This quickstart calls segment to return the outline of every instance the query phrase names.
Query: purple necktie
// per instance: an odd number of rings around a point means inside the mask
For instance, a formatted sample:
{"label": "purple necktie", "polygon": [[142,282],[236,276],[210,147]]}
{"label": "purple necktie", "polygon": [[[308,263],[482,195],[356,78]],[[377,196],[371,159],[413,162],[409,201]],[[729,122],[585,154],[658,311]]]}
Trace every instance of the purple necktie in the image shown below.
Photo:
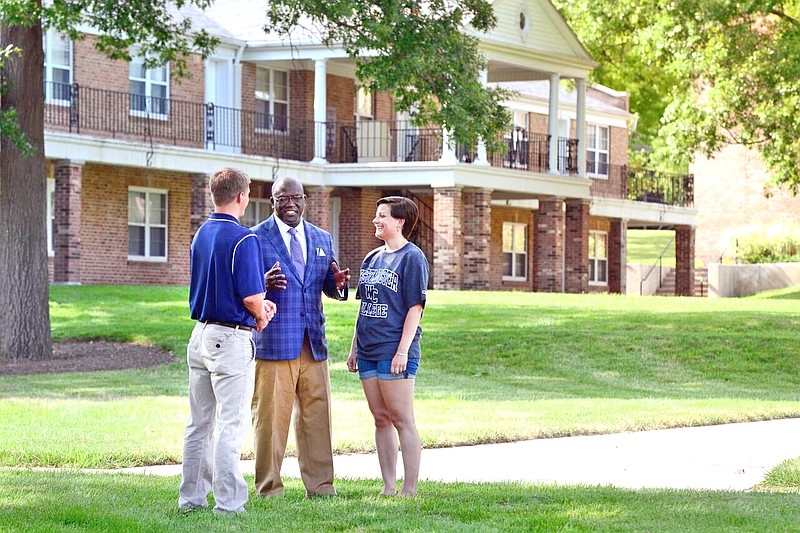
{"label": "purple necktie", "polygon": [[297,236],[297,229],[291,226],[288,230],[291,236],[290,241],[290,254],[293,262],[298,273],[302,279],[304,277],[305,265],[305,261],[304,259],[301,245]]}

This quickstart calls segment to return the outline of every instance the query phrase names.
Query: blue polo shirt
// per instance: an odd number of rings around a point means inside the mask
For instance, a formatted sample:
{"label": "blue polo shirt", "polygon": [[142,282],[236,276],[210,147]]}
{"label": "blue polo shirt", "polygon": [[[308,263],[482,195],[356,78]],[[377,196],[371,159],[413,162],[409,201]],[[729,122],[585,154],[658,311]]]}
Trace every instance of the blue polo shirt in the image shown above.
{"label": "blue polo shirt", "polygon": [[212,321],[255,327],[255,320],[246,308],[242,300],[249,296],[265,292],[262,268],[263,264],[262,256],[257,237],[250,229],[243,227],[235,217],[226,214],[212,213],[209,218],[198,230],[191,244],[191,276],[189,300],[192,318],[199,321]]}

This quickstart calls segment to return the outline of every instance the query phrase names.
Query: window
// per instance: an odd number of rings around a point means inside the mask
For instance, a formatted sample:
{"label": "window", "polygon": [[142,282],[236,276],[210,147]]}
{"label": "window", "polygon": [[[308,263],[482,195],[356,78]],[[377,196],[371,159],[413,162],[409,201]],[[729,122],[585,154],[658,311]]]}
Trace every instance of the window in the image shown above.
{"label": "window", "polygon": [[44,91],[47,103],[65,105],[69,104],[71,97],[72,69],[72,43],[67,34],[49,30],[43,35],[44,65]]}
{"label": "window", "polygon": [[607,127],[592,125],[587,125],[587,171],[589,174],[607,177],[609,172],[608,168],[609,156],[609,128]]}
{"label": "window", "polygon": [[128,258],[138,260],[166,260],[167,254],[167,191],[131,187],[128,191]]}
{"label": "window", "polygon": [[519,223],[509,223],[507,222],[503,224],[502,236],[504,269],[503,274],[503,279],[513,281],[523,281],[527,279],[527,225]]}
{"label": "window", "polygon": [[370,121],[374,119],[374,93],[363,87],[358,87],[355,97],[356,98],[355,107],[355,117],[357,121]]}
{"label": "window", "polygon": [[155,115],[165,119],[169,113],[169,70],[168,65],[145,70],[144,63],[144,57],[134,56],[131,61],[129,71],[130,93],[130,110],[132,114],[143,115]]}
{"label": "window", "polygon": [[288,131],[289,97],[289,79],[288,72],[279,70],[256,67],[256,83],[255,92],[256,130],[267,130]]}
{"label": "window", "polygon": [[589,238],[589,261],[590,265],[589,284],[606,285],[608,281],[608,273],[607,264],[608,262],[607,233],[599,231],[590,231]]}
{"label": "window", "polygon": [[55,184],[55,180],[47,178],[47,225],[46,230],[48,255],[53,257],[54,253],[55,216],[54,214]]}
{"label": "window", "polygon": [[252,227],[269,217],[272,212],[272,209],[268,199],[264,199],[250,198],[249,203],[244,215],[240,219],[241,224],[246,227]]}

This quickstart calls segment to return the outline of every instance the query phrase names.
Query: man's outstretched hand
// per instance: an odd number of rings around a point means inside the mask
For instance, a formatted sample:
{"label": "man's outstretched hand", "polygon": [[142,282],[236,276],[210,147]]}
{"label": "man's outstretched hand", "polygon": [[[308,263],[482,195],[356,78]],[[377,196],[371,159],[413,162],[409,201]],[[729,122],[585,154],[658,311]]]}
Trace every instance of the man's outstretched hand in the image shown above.
{"label": "man's outstretched hand", "polygon": [[348,268],[340,271],[338,264],[333,261],[332,266],[337,290],[342,290],[347,287],[350,280],[350,269]]}
{"label": "man's outstretched hand", "polygon": [[282,275],[279,261],[276,261],[274,265],[264,274],[264,280],[267,290],[285,290],[287,287],[287,282],[283,273]]}

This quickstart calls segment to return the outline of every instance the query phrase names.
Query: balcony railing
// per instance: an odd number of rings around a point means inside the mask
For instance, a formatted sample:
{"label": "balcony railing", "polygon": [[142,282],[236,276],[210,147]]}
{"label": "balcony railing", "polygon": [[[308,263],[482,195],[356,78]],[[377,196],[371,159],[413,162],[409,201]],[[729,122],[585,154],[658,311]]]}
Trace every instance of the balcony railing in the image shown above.
{"label": "balcony railing", "polygon": [[[309,162],[314,156],[315,122],[214,105],[153,97],[68,84],[46,83],[45,123],[49,129],[153,143],[192,147]],[[406,121],[336,121],[323,124],[326,134],[325,158],[332,163],[395,162],[437,161],[442,157],[443,143],[441,129],[437,127],[417,127]],[[693,176],[676,175],[610,165],[606,162],[591,161],[589,175],[593,178],[592,195],[687,206],[693,203]],[[549,172],[549,135],[530,132],[517,126],[502,137],[508,149],[504,154],[489,154],[489,164],[495,167],[538,173]],[[569,138],[558,138],[558,173],[566,175],[577,174],[578,140]],[[477,158],[477,146],[454,146],[458,160],[472,163]]]}
{"label": "balcony railing", "polygon": [[620,165],[603,164],[596,165],[594,173],[589,173],[589,177],[592,178],[591,195],[597,197],[622,198],[637,201],[688,207],[693,206],[693,174],[674,174]]}
{"label": "balcony railing", "polygon": [[693,174],[679,174],[656,171],[632,167],[627,170],[627,198],[632,200],[687,207],[693,206],[694,194]]}

